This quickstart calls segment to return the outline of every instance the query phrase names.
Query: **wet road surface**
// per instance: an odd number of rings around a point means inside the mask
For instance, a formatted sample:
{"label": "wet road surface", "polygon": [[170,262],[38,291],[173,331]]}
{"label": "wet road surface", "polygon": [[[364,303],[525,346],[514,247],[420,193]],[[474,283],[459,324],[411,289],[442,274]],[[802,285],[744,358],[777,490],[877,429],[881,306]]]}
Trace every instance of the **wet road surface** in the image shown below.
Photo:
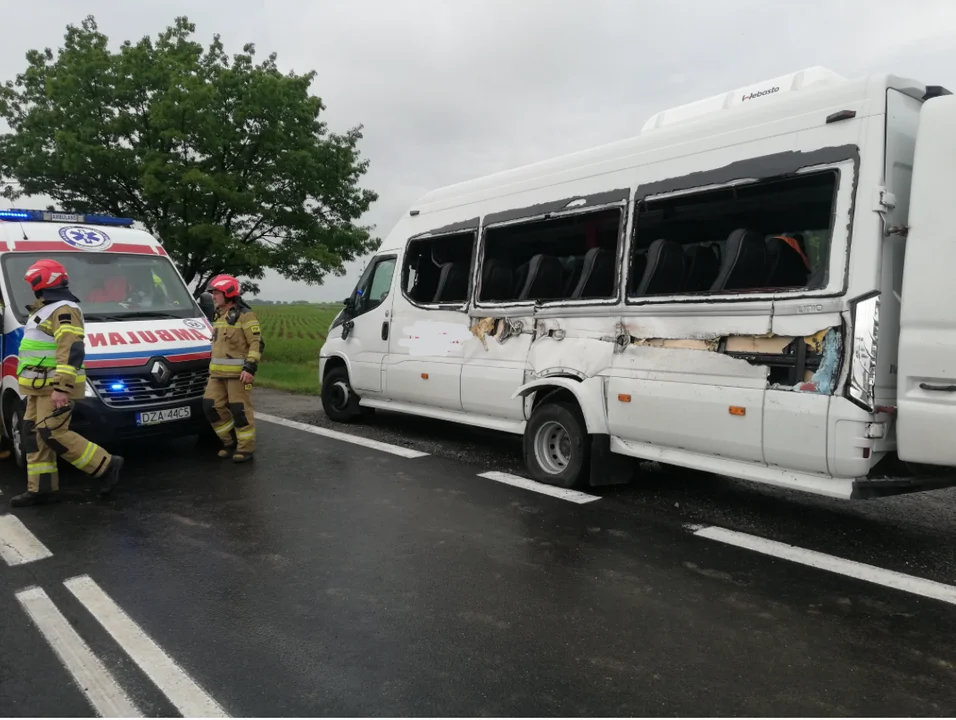
{"label": "wet road surface", "polygon": [[[25,531],[48,551],[47,557],[7,528],[25,556],[18,565],[0,560],[0,715],[95,715],[94,707],[127,701],[146,716],[225,712],[234,715],[594,716],[673,715],[951,715],[956,709],[956,606],[697,537],[684,527],[689,521],[736,529],[951,584],[952,492],[851,505],[762,490],[714,477],[650,470],[638,485],[595,492],[599,499],[579,504],[478,476],[490,470],[522,474],[510,439],[382,415],[370,426],[346,431],[429,453],[414,459],[262,422],[257,462],[237,468],[186,441],[130,457],[125,481],[109,501],[97,501],[84,478],[64,473],[65,499],[56,506],[15,511]],[[263,393],[258,409],[294,419],[319,421],[314,401]],[[95,658],[95,687],[84,694],[70,675],[77,658]],[[22,481],[6,462],[0,469],[0,518]],[[25,601],[46,609],[36,625],[26,611]],[[53,651],[48,635],[75,660],[72,666]],[[50,605],[66,620],[58,636]]]}

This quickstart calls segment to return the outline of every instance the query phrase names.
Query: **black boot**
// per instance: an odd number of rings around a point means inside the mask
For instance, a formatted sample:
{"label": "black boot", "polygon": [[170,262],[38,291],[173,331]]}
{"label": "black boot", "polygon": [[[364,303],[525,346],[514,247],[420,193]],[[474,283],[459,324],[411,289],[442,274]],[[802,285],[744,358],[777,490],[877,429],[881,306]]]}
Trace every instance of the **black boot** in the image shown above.
{"label": "black boot", "polygon": [[114,455],[101,478],[101,485],[99,491],[99,497],[107,497],[118,482],[120,471],[124,463],[123,456]]}
{"label": "black boot", "polygon": [[60,498],[58,492],[41,493],[29,491],[23,493],[12,498],[11,503],[11,507],[24,507],[37,505],[41,505],[58,502]]}

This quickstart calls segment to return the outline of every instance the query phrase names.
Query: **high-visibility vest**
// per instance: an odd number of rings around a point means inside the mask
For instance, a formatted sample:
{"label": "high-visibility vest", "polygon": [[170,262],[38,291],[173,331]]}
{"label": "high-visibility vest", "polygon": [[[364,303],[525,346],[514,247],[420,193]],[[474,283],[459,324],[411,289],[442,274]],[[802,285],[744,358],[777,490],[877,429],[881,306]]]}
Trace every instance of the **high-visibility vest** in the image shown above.
{"label": "high-visibility vest", "polygon": [[811,270],[811,265],[809,260],[796,239],[786,235],[781,235],[777,236],[774,236],[774,239],[778,239],[783,241],[799,254],[807,270]]}
{"label": "high-visibility vest", "polygon": [[71,375],[76,374],[78,382],[85,382],[85,365],[78,368],[57,365],[57,343],[51,333],[44,332],[42,328],[51,329],[50,319],[56,310],[65,306],[80,310],[79,305],[71,301],[63,300],[42,307],[30,317],[24,328],[24,333],[19,347],[17,372],[19,385],[36,389],[52,385],[58,372],[64,372]]}

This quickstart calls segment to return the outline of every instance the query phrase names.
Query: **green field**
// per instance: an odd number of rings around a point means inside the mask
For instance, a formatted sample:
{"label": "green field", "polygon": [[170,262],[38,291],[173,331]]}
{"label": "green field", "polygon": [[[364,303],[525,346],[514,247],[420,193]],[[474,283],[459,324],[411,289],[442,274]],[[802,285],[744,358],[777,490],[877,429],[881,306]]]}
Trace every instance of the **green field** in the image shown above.
{"label": "green field", "polygon": [[342,307],[337,304],[321,305],[253,305],[253,309],[260,321],[266,347],[256,379],[257,386],[301,393],[318,394],[320,390],[318,379],[318,355],[333,319]]}

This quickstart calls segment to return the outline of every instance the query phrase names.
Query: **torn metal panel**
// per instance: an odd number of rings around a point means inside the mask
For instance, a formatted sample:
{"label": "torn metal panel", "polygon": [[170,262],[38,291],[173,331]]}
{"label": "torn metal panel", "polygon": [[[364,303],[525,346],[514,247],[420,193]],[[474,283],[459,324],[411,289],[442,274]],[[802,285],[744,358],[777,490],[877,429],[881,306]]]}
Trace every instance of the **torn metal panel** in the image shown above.
{"label": "torn metal panel", "polygon": [[614,368],[627,372],[625,376],[637,379],[715,385],[725,384],[734,387],[766,388],[770,368],[764,365],[754,365],[746,360],[732,357],[718,352],[704,352],[681,349],[632,345],[627,352],[614,360]]}
{"label": "torn metal panel", "polygon": [[504,342],[510,337],[524,333],[524,322],[510,318],[501,318],[497,330],[494,334],[495,339],[500,343]]}
{"label": "torn metal panel", "polygon": [[[669,338],[629,338],[629,344],[622,349],[616,346],[615,352],[631,352],[637,348],[657,348],[721,354],[746,362],[753,366],[766,368],[768,381],[773,388],[818,392],[830,392],[824,388],[831,388],[836,379],[828,374],[828,368],[823,366],[825,359],[824,346],[831,354],[834,350],[824,340],[839,332],[832,328],[825,328],[807,336],[776,336],[772,334],[746,335],[736,335],[706,339],[692,338],[673,339]],[[837,365],[839,358],[839,349],[837,349]]]}
{"label": "torn metal panel", "polygon": [[476,318],[470,329],[473,335],[478,338],[482,345],[487,350],[486,336],[493,333],[498,319],[492,317]]}
{"label": "torn metal panel", "polygon": [[[771,334],[772,303],[755,302],[734,310],[720,311],[722,313],[701,317],[701,307],[672,309],[658,308],[647,308],[651,310],[660,311],[661,314],[642,316],[628,314],[622,319],[632,337],[641,338],[680,339],[697,339],[706,340],[737,335],[746,336],[759,336]],[[811,331],[819,329],[823,325],[817,325]]]}
{"label": "torn metal panel", "polygon": [[474,319],[470,328],[471,334],[479,340],[484,348],[488,350],[487,337],[493,337],[499,344],[505,342],[509,338],[526,332],[524,322],[507,317],[501,318],[483,317]]}
{"label": "torn metal panel", "polygon": [[[808,311],[804,314],[778,315],[779,306],[775,308],[775,312],[772,322],[772,334],[780,336],[807,336],[815,333],[822,328],[828,328],[838,326],[842,323],[842,318],[839,312],[816,312]],[[809,304],[801,307],[810,307]]]}
{"label": "torn metal panel", "polygon": [[631,344],[637,346],[656,347],[708,351],[716,351],[719,340],[719,338],[714,338],[709,340],[689,339],[665,339],[655,338],[649,339],[641,338],[639,339],[633,339]]}
{"label": "torn metal panel", "polygon": [[782,354],[795,338],[791,337],[779,337],[771,335],[761,336],[731,336],[726,339],[725,350],[729,352],[771,354]]}

